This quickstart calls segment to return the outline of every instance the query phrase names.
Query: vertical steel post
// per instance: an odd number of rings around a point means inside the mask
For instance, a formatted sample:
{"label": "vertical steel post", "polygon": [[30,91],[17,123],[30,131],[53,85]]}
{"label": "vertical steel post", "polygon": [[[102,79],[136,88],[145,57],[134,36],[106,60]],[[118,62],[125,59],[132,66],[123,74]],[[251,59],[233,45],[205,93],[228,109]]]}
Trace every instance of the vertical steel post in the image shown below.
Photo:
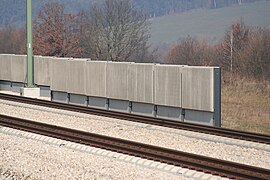
{"label": "vertical steel post", "polygon": [[32,0],[28,0],[26,1],[27,19],[27,87],[32,88],[30,87],[34,87],[34,78],[33,73],[34,69],[33,62],[32,42]]}

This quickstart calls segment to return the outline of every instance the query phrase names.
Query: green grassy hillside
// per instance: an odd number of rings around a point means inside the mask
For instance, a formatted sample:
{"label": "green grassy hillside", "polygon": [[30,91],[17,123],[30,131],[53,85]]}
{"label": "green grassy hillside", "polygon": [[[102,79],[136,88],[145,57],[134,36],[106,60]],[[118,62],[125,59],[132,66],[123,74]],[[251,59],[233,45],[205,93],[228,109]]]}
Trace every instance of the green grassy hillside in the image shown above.
{"label": "green grassy hillside", "polygon": [[152,19],[151,32],[151,44],[156,45],[159,43],[172,43],[176,41],[189,35],[205,39],[212,43],[216,43],[223,37],[225,32],[230,26],[234,22],[242,17],[244,21],[247,25],[254,26],[270,26],[270,1],[261,1],[259,2],[243,4],[240,6],[236,6],[216,9],[204,10],[200,10],[193,12],[165,16]]}

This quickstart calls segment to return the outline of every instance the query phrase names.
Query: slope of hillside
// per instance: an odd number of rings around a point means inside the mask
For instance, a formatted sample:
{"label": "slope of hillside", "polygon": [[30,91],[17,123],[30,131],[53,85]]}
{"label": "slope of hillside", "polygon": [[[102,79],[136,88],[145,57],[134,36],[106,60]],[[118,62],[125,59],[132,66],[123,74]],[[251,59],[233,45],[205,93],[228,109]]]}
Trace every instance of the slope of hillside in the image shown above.
{"label": "slope of hillside", "polygon": [[172,43],[176,41],[189,35],[205,39],[212,43],[216,43],[223,37],[225,32],[233,22],[242,18],[247,25],[254,26],[270,26],[270,1],[261,1],[259,2],[243,4],[241,6],[237,6],[215,9],[205,10],[201,10],[192,12],[166,16],[155,18],[151,20],[152,24],[151,29],[151,43],[156,46],[159,43]]}

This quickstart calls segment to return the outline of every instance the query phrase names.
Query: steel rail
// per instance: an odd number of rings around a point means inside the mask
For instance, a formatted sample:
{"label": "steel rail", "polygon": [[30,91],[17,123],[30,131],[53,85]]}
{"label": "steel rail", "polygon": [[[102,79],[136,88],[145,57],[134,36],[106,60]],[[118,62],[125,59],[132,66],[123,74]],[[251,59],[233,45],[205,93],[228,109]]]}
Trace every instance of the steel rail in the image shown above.
{"label": "steel rail", "polygon": [[32,121],[27,120],[19,118],[12,117],[4,115],[0,115],[0,125],[43,135],[61,139],[83,144],[105,149],[122,153],[140,157],[174,165],[205,172],[229,178],[238,179],[270,179],[270,170],[252,166],[217,159],[193,154],[170,149],[146,144],[100,135],[68,128]]}
{"label": "steel rail", "polygon": [[77,112],[96,115],[101,116],[109,117],[136,122],[144,123],[177,129],[179,129],[209,134],[237,139],[255,142],[267,144],[270,144],[270,136],[268,135],[261,134],[241,131],[224,128],[220,128],[216,127],[201,125],[191,123],[176,121],[160,118],[149,117],[145,116],[113,111],[104,110],[90,107],[87,107],[62,103],[43,100],[11,95],[0,93],[0,99],[19,102],[24,103],[41,106]]}

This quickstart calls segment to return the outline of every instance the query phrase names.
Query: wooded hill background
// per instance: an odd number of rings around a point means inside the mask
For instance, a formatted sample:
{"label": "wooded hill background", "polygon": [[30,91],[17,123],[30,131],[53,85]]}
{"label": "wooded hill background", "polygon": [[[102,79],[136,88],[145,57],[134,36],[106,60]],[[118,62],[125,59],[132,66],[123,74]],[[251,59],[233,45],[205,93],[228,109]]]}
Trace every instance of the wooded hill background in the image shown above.
{"label": "wooded hill background", "polygon": [[[207,9],[220,8],[228,6],[238,5],[244,3],[248,3],[257,1],[261,0],[133,0],[134,4],[138,9],[142,10],[150,17],[156,17],[171,14],[177,13],[184,12],[196,9]],[[9,24],[19,27],[24,26],[25,22],[26,10],[26,0],[1,0],[0,13],[0,27]],[[100,4],[105,0],[33,0],[33,13],[35,17],[40,10],[41,10],[42,6],[48,3],[59,3],[65,5],[65,10],[69,12],[77,12],[88,9],[95,4]]]}

